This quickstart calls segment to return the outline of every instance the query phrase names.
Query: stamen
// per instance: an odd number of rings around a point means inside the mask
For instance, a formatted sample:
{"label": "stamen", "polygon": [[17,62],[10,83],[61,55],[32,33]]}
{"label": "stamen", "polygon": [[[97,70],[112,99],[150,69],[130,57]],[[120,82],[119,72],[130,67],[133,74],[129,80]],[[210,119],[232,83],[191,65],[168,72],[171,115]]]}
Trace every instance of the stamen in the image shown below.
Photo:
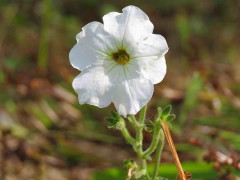
{"label": "stamen", "polygon": [[118,51],[113,53],[112,56],[114,60],[115,61],[119,64],[121,65],[125,65],[126,64],[129,62],[129,56],[125,50],[118,50]]}

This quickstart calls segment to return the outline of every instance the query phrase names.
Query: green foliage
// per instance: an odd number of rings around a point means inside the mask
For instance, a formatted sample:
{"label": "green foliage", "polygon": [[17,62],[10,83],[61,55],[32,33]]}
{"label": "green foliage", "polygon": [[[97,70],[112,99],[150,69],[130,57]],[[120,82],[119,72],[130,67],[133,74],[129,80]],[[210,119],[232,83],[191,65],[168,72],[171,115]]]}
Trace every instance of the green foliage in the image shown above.
{"label": "green foliage", "polygon": [[[201,180],[212,179],[216,179],[216,169],[215,171],[212,167],[212,164],[208,164],[203,162],[194,163],[188,162],[183,163],[183,165],[184,171],[191,172],[193,176],[193,178],[195,180]],[[111,179],[118,180],[122,180],[126,179],[126,173],[125,173],[115,168],[111,168],[113,169],[108,169],[104,171],[97,171],[93,176],[91,180],[102,180]],[[163,177],[168,178],[169,180],[177,178],[176,177],[177,171],[175,165],[173,164],[161,164],[159,170],[159,174]],[[152,165],[151,167],[150,165],[150,171],[154,170],[153,169]]]}
{"label": "green foliage", "polygon": [[157,108],[158,113],[157,116],[160,116],[162,113],[163,109],[160,107]]}
{"label": "green foliage", "polygon": [[112,111],[110,112],[113,118],[119,118],[119,116],[117,112],[116,111]]}
{"label": "green foliage", "polygon": [[53,120],[46,114],[44,110],[37,105],[30,102],[28,103],[30,104],[26,105],[26,109],[25,110],[32,115],[40,122],[46,127],[50,127],[53,123]]}
{"label": "green foliage", "polygon": [[38,64],[41,69],[41,70],[45,71],[47,70],[48,62],[48,53],[50,36],[49,33],[50,27],[52,22],[51,22],[54,8],[53,7],[53,2],[50,0],[42,0],[41,7],[41,24],[40,39],[38,55]]}
{"label": "green foliage", "polygon": [[81,162],[81,160],[83,160],[87,158],[84,154],[83,156],[74,145],[75,144],[72,144],[66,141],[62,140],[60,140],[57,145],[57,150],[61,156],[63,156],[65,160],[69,166],[75,165]]}
{"label": "green foliage", "polygon": [[111,12],[118,11],[118,8],[113,4],[109,3],[105,3],[101,5],[100,11],[100,15],[103,16],[108,13]]}
{"label": "green foliage", "polygon": [[167,116],[166,121],[169,122],[170,122],[176,118],[176,115],[175,114],[171,114]]}
{"label": "green foliage", "polygon": [[172,107],[173,106],[169,105],[167,106],[163,109],[163,110],[161,114],[161,118],[166,119],[167,117],[170,113],[172,109]]}
{"label": "green foliage", "polygon": [[119,121],[119,119],[109,118],[105,118],[105,120],[108,124],[108,128],[116,128]]}
{"label": "green foliage", "polygon": [[203,82],[202,78],[199,73],[194,73],[192,78],[189,83],[186,91],[184,102],[184,107],[182,107],[187,109],[185,110],[190,110],[192,108],[196,106],[198,100],[197,96],[200,91],[200,89],[201,91],[203,86]]}
{"label": "green foliage", "polygon": [[105,118],[105,120],[108,124],[108,128],[118,128],[120,122],[120,118],[121,118],[118,114],[117,112],[113,111],[111,111],[111,113],[112,117],[109,117]]}
{"label": "green foliage", "polygon": [[189,20],[185,13],[181,14],[178,14],[176,18],[176,28],[179,34],[180,42],[183,47],[188,48],[189,48],[189,44],[188,41],[191,34],[189,22]]}
{"label": "green foliage", "polygon": [[192,123],[199,125],[205,125],[207,126],[219,128],[227,130],[233,130],[238,131],[240,128],[240,123],[237,121],[240,119],[235,116],[202,116],[204,117],[200,117],[196,118],[194,122]]}
{"label": "green foliage", "polygon": [[152,133],[153,133],[154,129],[154,123],[153,122],[149,120],[150,121],[146,121],[144,128],[147,132]]}
{"label": "green foliage", "polygon": [[196,107],[198,100],[198,93],[202,90],[203,82],[202,78],[199,73],[194,73],[194,74],[188,85],[184,98],[184,103],[183,103],[179,117],[180,124],[183,126],[184,125],[187,123],[187,113],[188,113]]}
{"label": "green foliage", "polygon": [[162,109],[161,107],[158,107],[158,114],[156,119],[158,120],[159,117],[161,121],[165,121],[169,127],[171,127],[171,123],[176,117],[176,115],[174,114],[170,114],[172,110],[172,106],[170,105],[166,106],[166,107]]}
{"label": "green foliage", "polygon": [[236,133],[228,131],[221,131],[220,134],[220,136],[229,142],[236,150],[240,151],[240,137],[239,133]]}

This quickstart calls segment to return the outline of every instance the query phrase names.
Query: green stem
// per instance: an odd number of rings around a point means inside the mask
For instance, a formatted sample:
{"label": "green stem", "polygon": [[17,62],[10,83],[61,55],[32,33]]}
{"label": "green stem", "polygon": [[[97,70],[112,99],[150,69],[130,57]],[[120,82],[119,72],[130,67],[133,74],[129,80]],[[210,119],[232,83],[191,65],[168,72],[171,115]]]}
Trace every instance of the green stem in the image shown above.
{"label": "green stem", "polygon": [[155,180],[156,176],[157,178],[159,166],[160,164],[162,151],[164,143],[164,134],[162,130],[160,132],[160,136],[156,150],[155,161],[154,169],[152,178],[151,179],[151,180]]}
{"label": "green stem", "polygon": [[136,145],[138,156],[141,157],[142,155],[142,143],[143,139],[142,128],[143,127],[140,126],[136,127]]}
{"label": "green stem", "polygon": [[49,38],[49,33],[51,22],[52,17],[53,13],[52,14],[53,9],[53,5],[51,0],[42,0],[41,3],[41,25],[39,43],[38,60],[37,60],[39,68],[44,72],[46,72],[48,65],[48,57],[49,51],[48,53],[49,43],[50,36]]}
{"label": "green stem", "polygon": [[124,137],[126,141],[134,147],[136,142],[135,141],[130,134],[126,127],[125,120],[122,118],[120,118],[120,127],[118,129],[120,130]]}
{"label": "green stem", "polygon": [[160,119],[157,119],[155,124],[154,129],[153,137],[150,147],[144,152],[143,152],[142,156],[145,157],[151,155],[155,150],[158,144],[160,136],[161,130],[161,126]]}
{"label": "green stem", "polygon": [[124,122],[121,123],[121,128],[119,128],[121,131],[126,140],[132,145],[140,160],[140,170],[143,174],[141,175],[145,175],[148,180],[150,180],[150,177],[147,171],[147,164],[146,159],[142,156],[143,152],[142,146],[143,142],[143,134],[144,122],[145,122],[147,106],[144,106],[141,110],[139,119],[138,122],[134,115],[129,115],[128,119],[131,124],[132,124],[136,131],[136,140],[133,139],[127,130],[125,125],[125,121],[124,120],[120,120]]}
{"label": "green stem", "polygon": [[146,175],[149,180],[150,178],[147,172],[147,167],[146,158],[145,160],[142,156],[143,150],[142,151],[143,135],[142,130],[143,130],[145,118],[146,118],[146,114],[147,106],[144,106],[141,110],[139,120],[136,127],[135,126],[136,130],[136,150],[141,163],[140,165],[141,169],[145,171],[146,172],[145,176]]}
{"label": "green stem", "polygon": [[144,122],[146,117],[146,114],[147,106],[144,106],[141,110],[139,119],[138,123],[136,127],[136,145],[138,150],[139,156],[142,156],[142,147],[143,135],[142,131],[144,126]]}
{"label": "green stem", "polygon": [[130,122],[134,127],[135,128],[136,127],[138,123],[134,115],[129,115],[128,119]]}

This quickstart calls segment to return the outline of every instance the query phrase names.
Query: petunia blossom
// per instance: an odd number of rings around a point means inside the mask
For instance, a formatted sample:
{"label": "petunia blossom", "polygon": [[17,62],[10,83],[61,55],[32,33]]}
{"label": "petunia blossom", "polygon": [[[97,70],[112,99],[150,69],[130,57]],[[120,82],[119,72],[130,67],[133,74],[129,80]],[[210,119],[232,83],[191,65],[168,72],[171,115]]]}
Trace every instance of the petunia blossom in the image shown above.
{"label": "petunia blossom", "polygon": [[82,104],[86,103],[97,106],[101,108],[105,107],[113,103],[119,114],[125,117],[129,114],[136,114],[142,107],[146,105],[153,95],[154,85],[162,81],[166,73],[166,64],[164,56],[168,50],[168,46],[164,37],[157,34],[153,34],[153,25],[146,14],[140,8],[133,6],[126,6],[121,13],[115,12],[111,12],[103,16],[103,24],[99,22],[92,22],[84,26],[81,31],[76,37],[77,43],[71,50],[69,55],[70,61],[73,67],[82,72],[73,80],[73,89],[77,92],[79,103]]}

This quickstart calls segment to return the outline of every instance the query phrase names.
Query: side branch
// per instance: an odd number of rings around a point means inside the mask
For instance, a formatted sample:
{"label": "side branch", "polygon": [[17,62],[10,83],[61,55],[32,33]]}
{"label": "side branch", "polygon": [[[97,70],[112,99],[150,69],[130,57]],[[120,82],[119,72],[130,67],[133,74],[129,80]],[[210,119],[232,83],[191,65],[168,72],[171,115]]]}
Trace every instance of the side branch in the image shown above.
{"label": "side branch", "polygon": [[151,155],[155,150],[159,141],[161,129],[161,125],[160,120],[156,120],[156,125],[155,123],[154,129],[153,138],[150,146],[147,150],[143,152],[142,156],[145,157]]}
{"label": "side branch", "polygon": [[125,120],[122,118],[120,118],[120,123],[118,128],[116,129],[119,129],[123,135],[126,141],[133,146],[135,146],[135,140],[134,139],[130,134],[126,127]]}

